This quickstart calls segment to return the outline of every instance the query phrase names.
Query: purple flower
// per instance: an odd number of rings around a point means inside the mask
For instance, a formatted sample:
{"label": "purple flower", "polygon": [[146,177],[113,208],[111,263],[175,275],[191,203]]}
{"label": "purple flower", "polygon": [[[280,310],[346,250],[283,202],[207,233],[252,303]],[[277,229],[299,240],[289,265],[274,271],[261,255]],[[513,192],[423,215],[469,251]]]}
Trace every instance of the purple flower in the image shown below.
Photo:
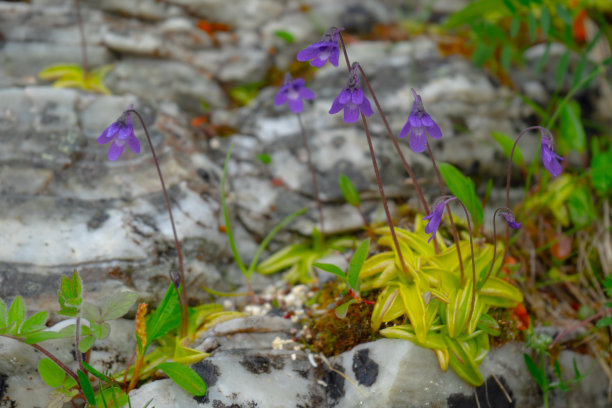
{"label": "purple flower", "polygon": [[327,30],[320,41],[308,46],[297,54],[297,61],[307,61],[312,60],[310,64],[318,68],[323,67],[328,61],[333,65],[337,67],[338,66],[339,58],[338,33],[344,29],[333,27]]}
{"label": "purple flower", "polygon": [[422,102],[421,96],[417,94],[415,90],[411,88],[413,94],[415,99],[408,120],[399,133],[399,137],[402,138],[409,134],[409,144],[412,150],[417,153],[423,152],[425,150],[427,141],[426,134],[428,134],[435,139],[439,139],[443,136],[440,128],[426,111]]}
{"label": "purple flower", "polygon": [[554,177],[556,177],[561,174],[562,169],[561,165],[557,160],[563,160],[563,158],[556,154],[553,150],[553,139],[551,134],[547,129],[541,128],[541,155],[544,166],[550,174]]}
{"label": "purple flower", "polygon": [[517,230],[521,228],[522,224],[522,223],[516,221],[512,211],[506,208],[507,209],[502,209],[501,214],[504,218],[509,227]]}
{"label": "purple flower", "polygon": [[432,240],[436,233],[440,225],[444,210],[445,207],[448,202],[453,200],[457,197],[451,196],[443,196],[434,202],[434,207],[430,214],[423,218],[423,220],[429,220],[429,221],[424,230],[426,234],[431,234],[428,243]]}
{"label": "purple flower", "polygon": [[352,123],[358,121],[360,112],[367,116],[371,116],[373,112],[369,101],[366,97],[360,85],[357,71],[359,66],[356,61],[352,66],[347,85],[334,100],[329,112],[330,114],[334,114],[344,109],[344,119],[345,123]]}
{"label": "purple flower", "polygon": [[140,142],[134,133],[133,126],[130,114],[131,107],[119,117],[119,119],[104,130],[97,140],[99,144],[105,144],[112,141],[113,142],[108,153],[108,159],[111,161],[116,161],[122,153],[125,147],[126,143],[133,152],[137,154],[140,153]]}
{"label": "purple flower", "polygon": [[275,98],[275,105],[281,105],[287,102],[291,110],[295,113],[300,113],[303,109],[303,103],[302,99],[313,99],[315,96],[314,92],[306,87],[304,79],[298,78],[294,80],[289,73],[285,74],[284,82]]}

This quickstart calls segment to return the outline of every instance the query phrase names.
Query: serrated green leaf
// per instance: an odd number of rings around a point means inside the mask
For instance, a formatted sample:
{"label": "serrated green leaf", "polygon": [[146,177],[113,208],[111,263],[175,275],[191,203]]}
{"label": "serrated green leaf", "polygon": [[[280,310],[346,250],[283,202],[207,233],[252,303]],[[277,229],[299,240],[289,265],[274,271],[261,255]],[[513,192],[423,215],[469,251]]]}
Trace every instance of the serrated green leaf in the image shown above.
{"label": "serrated green leaf", "polygon": [[545,374],[543,370],[539,368],[529,355],[525,353],[524,356],[525,363],[531,375],[542,390],[543,391],[547,391],[549,388],[549,384]]}
{"label": "serrated green leaf", "polygon": [[521,22],[519,17],[518,16],[514,16],[511,23],[510,34],[511,38],[515,39],[517,35],[520,27]]}
{"label": "serrated green leaf", "polygon": [[138,296],[135,292],[124,291],[112,295],[111,297],[107,299],[102,307],[101,315],[103,320],[112,320],[117,319],[125,315],[136,301]]}
{"label": "serrated green leaf", "polygon": [[46,311],[40,311],[33,315],[25,321],[21,327],[19,334],[22,335],[35,332],[42,330],[46,328],[45,323],[47,321],[49,313]]}
{"label": "serrated green leaf", "polygon": [[352,299],[336,307],[334,311],[335,311],[336,316],[340,319],[344,319],[345,318],[347,313],[350,306],[351,305],[358,302],[356,299]]}
{"label": "serrated green leaf", "polygon": [[331,273],[337,276],[344,281],[345,279],[346,281],[346,274],[337,266],[332,264],[322,263],[313,263],[313,267],[314,266],[320,269],[329,273]]}
{"label": "serrated green leaf", "polygon": [[439,163],[439,169],[441,174],[450,191],[465,205],[473,221],[473,231],[477,230],[482,223],[484,218],[484,212],[480,201],[476,193],[474,182],[469,178],[464,176],[460,171],[450,164],[446,163]]}
{"label": "serrated green leaf", "polygon": [[471,57],[472,62],[477,66],[482,66],[490,56],[493,52],[493,48],[483,42],[478,42],[474,51]]}
{"label": "serrated green leaf", "polygon": [[348,271],[347,281],[350,287],[354,290],[358,292],[359,290],[358,284],[359,282],[359,275],[365,261],[367,257],[369,251],[370,239],[368,238],[360,244],[360,245],[353,255],[349,264]]}
{"label": "serrated green leaf", "polygon": [[94,322],[90,322],[90,327],[92,335],[97,339],[103,339],[107,337],[110,333],[110,325],[106,322],[101,323],[103,324],[99,324]]}
{"label": "serrated green leaf", "polygon": [[148,316],[146,324],[147,344],[151,344],[153,341],[179,326],[180,322],[180,317],[178,301],[175,288],[173,284],[170,284],[168,289],[158,308]]}
{"label": "serrated green leaf", "polygon": [[347,203],[355,207],[360,206],[361,202],[359,194],[354,185],[348,177],[344,174],[340,174],[339,179],[339,185],[343,196]]}
{"label": "serrated green leaf", "polygon": [[580,107],[576,101],[571,101],[563,106],[560,113],[560,147],[563,152],[567,152],[569,150],[575,150],[582,154],[585,151],[586,147],[586,133],[582,124],[581,119]]}
{"label": "serrated green leaf", "polygon": [[66,375],[62,368],[57,365],[54,361],[48,358],[42,358],[38,364],[38,371],[43,381],[52,388],[57,388],[61,386],[64,382]]}
{"label": "serrated green leaf", "polygon": [[89,404],[95,405],[96,401],[92,386],[90,382],[86,373],[79,369],[77,372],[78,377],[80,386],[86,399]]}
{"label": "serrated green leaf", "polygon": [[500,61],[503,68],[506,72],[510,71],[511,60],[512,56],[512,46],[509,44],[504,44],[501,51]]}
{"label": "serrated green leaf", "polygon": [[197,396],[202,396],[206,394],[207,387],[203,379],[191,368],[175,362],[166,362],[159,365],[157,368],[161,370],[177,384],[192,395]]}
{"label": "serrated green leaf", "polygon": [[448,28],[454,28],[471,22],[476,19],[480,19],[484,15],[490,13],[497,13],[504,9],[504,2],[501,0],[477,0],[469,3],[462,9],[451,15],[444,25]]}
{"label": "serrated green leaf", "polygon": [[103,320],[101,312],[99,307],[95,305],[88,302],[83,302],[82,309],[82,317],[86,319],[91,322],[99,322]]}
{"label": "serrated green leaf", "polygon": [[535,71],[535,75],[539,77],[541,74],[544,66],[548,60],[549,54],[550,54],[551,44],[550,42],[547,42],[545,48],[544,52],[537,61]]}
{"label": "serrated green leaf", "polygon": [[[491,135],[495,141],[499,144],[503,151],[506,157],[510,158],[514,144],[514,140],[505,134],[497,131],[492,131]],[[519,146],[517,145],[514,152],[513,157],[513,163],[520,167],[524,167],[524,159],[521,151]]]}
{"label": "serrated green leaf", "polygon": [[19,329],[24,321],[26,313],[25,304],[23,300],[20,296],[16,296],[9,308],[8,315],[8,326],[13,326],[11,333],[16,335],[19,331]]}
{"label": "serrated green leaf", "polygon": [[540,16],[541,32],[543,37],[545,38],[548,36],[551,22],[551,17],[547,6],[543,6],[540,11]]}
{"label": "serrated green leaf", "polygon": [[532,43],[535,42],[536,38],[537,30],[537,25],[535,17],[533,14],[531,10],[530,10],[528,14],[528,21],[527,19],[530,40]]}
{"label": "serrated green leaf", "polygon": [[85,353],[90,349],[92,348],[95,342],[96,338],[90,335],[83,337],[79,344],[78,348],[81,353]]}

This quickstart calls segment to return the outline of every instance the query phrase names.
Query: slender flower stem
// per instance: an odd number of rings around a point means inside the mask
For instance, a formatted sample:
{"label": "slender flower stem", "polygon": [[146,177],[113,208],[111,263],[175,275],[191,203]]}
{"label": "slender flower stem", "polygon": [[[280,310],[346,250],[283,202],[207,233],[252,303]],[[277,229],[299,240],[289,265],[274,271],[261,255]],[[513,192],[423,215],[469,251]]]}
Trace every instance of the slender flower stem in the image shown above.
{"label": "slender flower stem", "polygon": [[[460,269],[461,285],[463,285],[464,279],[464,272],[463,261],[460,247],[460,243],[458,233],[451,213],[449,204],[447,202],[446,207],[448,217],[450,222],[454,240],[457,252]],[[427,142],[426,146],[434,168],[442,195],[446,195],[444,184],[439,170],[429,143]],[[434,243],[436,238],[434,237]]]}
{"label": "slender flower stem", "polygon": [[301,132],[304,146],[306,150],[307,156],[307,160],[309,168],[311,173],[313,185],[314,194],[317,205],[319,215],[319,219],[321,231],[321,236],[324,240],[324,220],[321,200],[320,199],[319,192],[315,170],[311,158],[311,154],[306,134],[305,128],[302,121],[300,113],[296,113],[300,127]]}
{"label": "slender flower stem", "polygon": [[602,317],[606,313],[610,311],[610,308],[604,308],[597,313],[584,320],[579,322],[570,328],[560,332],[554,339],[552,343],[548,347],[550,350],[555,344],[559,343],[562,339],[575,330],[587,324],[592,321],[596,320]]}
{"label": "slender flower stem", "polygon": [[[41,346],[37,344],[28,344],[30,346],[41,352],[57,364],[64,372],[72,377],[76,380],[77,384],[79,384],[78,376],[73,371],[50,352]],[[2,334],[1,336],[9,338],[27,344],[23,339],[19,337],[7,334]]]}
{"label": "slender flower stem", "polygon": [[472,265],[472,280],[473,278],[472,287],[472,295],[471,299],[470,312],[467,321],[468,325],[472,318],[474,310],[476,293],[476,280],[475,263],[473,241],[472,234],[472,230],[470,218],[468,211],[462,201],[455,197],[455,200],[460,204],[464,211],[467,219],[470,241],[470,245]]}
{"label": "slender flower stem", "polygon": [[[398,142],[392,131],[385,115],[367,76],[360,64],[358,68],[371,95],[383,122],[389,136],[393,143],[396,150],[402,161],[404,166],[412,181],[416,189],[423,208],[426,213],[429,213],[428,205],[418,181],[415,175],[402,152]],[[342,47],[349,72],[350,72],[350,63],[343,38],[342,33],[339,33],[339,37]]]}
{"label": "slender flower stem", "polygon": [[85,372],[84,368],[82,364],[82,355],[80,351],[79,352],[80,334],[81,322],[81,318],[80,314],[76,316],[75,339],[75,353],[77,361],[81,370]]}
{"label": "slender flower stem", "polygon": [[363,122],[364,128],[367,138],[371,158],[375,173],[376,178],[384,209],[394,245],[397,252],[402,269],[407,276],[411,275],[404,261],[400,246],[396,234],[389,210],[380,175],[374,152],[372,141],[365,115],[361,112],[361,117]]}
{"label": "slender flower stem", "polygon": [[188,314],[187,291],[184,273],[183,260],[170,203],[169,197],[167,192],[159,163],[149,133],[142,117],[135,109],[129,109],[128,112],[133,113],[137,116],[145,132],[152,154],[153,158],[161,184],[166,203],[170,221],[172,228],[179,265],[179,279],[175,279],[177,278],[175,273],[170,272],[171,280],[175,285],[177,292],[180,292],[179,301],[181,312],[181,316],[180,337],[183,338],[187,336],[188,330]]}
{"label": "slender flower stem", "polygon": [[88,70],[88,60],[86,46],[86,42],[83,23],[82,18],[80,6],[80,0],[75,0],[75,6],[80,35],[81,37],[82,61],[84,74],[87,74]]}
{"label": "slender flower stem", "polygon": [[[513,156],[517,145],[522,136],[529,131],[538,129],[539,130],[546,129],[538,125],[534,126],[531,126],[523,130],[518,136],[515,141],[513,145],[508,164],[507,176],[506,199],[506,207],[510,209],[510,199],[509,195],[510,187],[511,173],[513,160]],[[504,260],[506,257],[508,252],[509,238],[509,226],[510,225],[506,224],[505,231],[505,244],[503,258]]]}
{"label": "slender flower stem", "polygon": [[[496,257],[497,253],[496,254],[497,247],[496,249],[497,244],[496,223],[496,218],[499,211],[502,210],[510,211],[510,209],[508,208],[501,207],[496,209],[493,215],[493,233],[494,251],[493,256],[489,270],[484,280],[483,281],[482,285],[478,285],[481,287],[486,283],[490,276],[494,267],[496,261]],[[507,223],[505,227],[508,227]]]}

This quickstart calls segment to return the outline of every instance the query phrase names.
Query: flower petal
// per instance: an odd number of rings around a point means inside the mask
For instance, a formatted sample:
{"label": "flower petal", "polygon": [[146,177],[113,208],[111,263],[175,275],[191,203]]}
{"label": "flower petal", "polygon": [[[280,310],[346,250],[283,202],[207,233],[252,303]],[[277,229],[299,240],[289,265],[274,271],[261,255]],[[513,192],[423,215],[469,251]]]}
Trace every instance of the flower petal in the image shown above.
{"label": "flower petal", "polygon": [[97,142],[100,144],[105,144],[111,141],[116,137],[117,129],[117,123],[115,122],[105,129],[99,137],[98,136]]}
{"label": "flower petal", "polygon": [[360,88],[356,88],[358,89],[353,90],[351,97],[353,103],[360,106],[364,99],[364,93],[362,89]]}
{"label": "flower petal", "polygon": [[287,100],[290,108],[294,113],[298,113],[302,112],[303,108],[303,103],[301,99],[299,98],[291,98]]}
{"label": "flower petal", "polygon": [[372,115],[373,113],[370,103],[368,99],[364,97],[363,101],[359,107],[361,112],[362,113],[366,116],[368,117]]}
{"label": "flower petal", "polygon": [[441,139],[442,137],[442,132],[438,125],[437,124],[428,114],[424,114],[421,120],[426,129],[427,133],[433,138],[437,139]]}
{"label": "flower petal", "polygon": [[358,106],[352,103],[349,103],[345,105],[344,112],[344,119],[345,123],[352,123],[356,122],[359,118],[359,110]]}
{"label": "flower petal", "polygon": [[287,95],[285,87],[283,86],[277,94],[275,98],[275,105],[281,105],[285,103],[287,99]]}
{"label": "flower petal", "polygon": [[315,94],[313,91],[306,87],[301,87],[298,93],[301,98],[308,99],[314,99],[315,95]]}
{"label": "flower petal", "polygon": [[108,159],[111,161],[116,161],[121,155],[125,147],[125,143],[121,143],[116,140],[111,146],[108,153]]}
{"label": "flower petal", "polygon": [[338,97],[340,103],[345,104],[351,100],[351,91],[346,88],[343,88]]}
{"label": "flower petal", "polygon": [[339,50],[338,46],[335,46],[331,51],[329,58],[330,63],[334,66],[337,67],[339,63]]}
{"label": "flower petal", "polygon": [[134,153],[139,154],[141,149],[139,139],[134,135],[130,136],[127,141],[128,146]]}
{"label": "flower petal", "polygon": [[319,49],[319,44],[321,43],[316,43],[308,46],[304,49],[299,52],[298,51],[297,57],[296,57],[298,61],[308,61],[318,57],[320,52]]}
{"label": "flower petal", "polygon": [[408,135],[411,129],[410,120],[407,120],[407,121],[400,131],[399,136],[401,138],[403,138]]}
{"label": "flower petal", "polygon": [[419,153],[424,151],[426,147],[427,140],[425,130],[421,127],[413,127],[410,132],[409,139],[409,144],[411,148],[415,153]]}
{"label": "flower petal", "polygon": [[331,107],[329,111],[330,114],[334,114],[337,113],[343,109],[344,105],[344,104],[339,102],[339,96],[335,98]]}

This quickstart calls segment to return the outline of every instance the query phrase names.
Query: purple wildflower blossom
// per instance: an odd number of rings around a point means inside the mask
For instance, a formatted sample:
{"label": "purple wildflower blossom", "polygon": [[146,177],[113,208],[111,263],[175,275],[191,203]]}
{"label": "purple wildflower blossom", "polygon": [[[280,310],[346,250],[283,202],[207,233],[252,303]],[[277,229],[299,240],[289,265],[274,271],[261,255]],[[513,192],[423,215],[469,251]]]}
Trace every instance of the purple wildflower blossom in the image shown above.
{"label": "purple wildflower blossom", "polygon": [[450,201],[454,200],[457,197],[451,196],[443,196],[437,200],[434,204],[433,209],[430,214],[423,218],[423,220],[429,220],[424,230],[426,234],[431,234],[430,238],[428,239],[428,243],[433,239],[440,225],[446,204]]}
{"label": "purple wildflower blossom", "polygon": [[417,153],[423,152],[425,150],[427,141],[427,134],[436,139],[439,139],[443,136],[440,128],[426,111],[422,102],[421,96],[417,94],[415,90],[411,88],[415,100],[413,104],[411,112],[407,121],[399,133],[399,137],[402,138],[409,134],[409,144],[412,150]]}
{"label": "purple wildflower blossom", "polygon": [[501,214],[504,218],[509,227],[516,230],[520,229],[522,225],[522,223],[516,221],[516,220],[512,212],[508,209],[502,209]]}
{"label": "purple wildflower blossom", "polygon": [[338,33],[344,29],[333,27],[327,30],[320,41],[308,46],[297,54],[297,61],[307,61],[312,60],[310,64],[318,68],[322,67],[329,61],[334,66],[338,67],[339,57]]}
{"label": "purple wildflower blossom", "polygon": [[541,128],[541,155],[544,166],[550,174],[554,177],[556,177],[561,174],[562,170],[561,164],[557,161],[564,159],[553,151],[553,140],[552,136],[548,130]]}
{"label": "purple wildflower blossom", "polygon": [[358,64],[356,61],[352,66],[347,85],[334,100],[329,112],[330,114],[334,114],[344,109],[344,119],[345,123],[352,123],[358,121],[360,112],[367,116],[371,116],[373,112],[369,101],[361,88],[357,71],[358,69]]}
{"label": "purple wildflower blossom", "polygon": [[300,113],[303,109],[303,103],[302,99],[313,99],[315,96],[314,92],[306,87],[304,79],[298,78],[294,80],[289,73],[285,74],[284,82],[275,98],[275,105],[281,105],[287,102],[291,110],[295,113]]}
{"label": "purple wildflower blossom", "polygon": [[[140,143],[137,137],[135,136],[132,122],[129,110],[127,110],[113,123],[103,131],[97,140],[99,144],[105,144],[113,141],[108,153],[108,159],[111,161],[116,161],[122,153],[125,147],[126,143],[133,152],[137,154],[140,153]],[[129,109],[133,109],[131,105]]]}

